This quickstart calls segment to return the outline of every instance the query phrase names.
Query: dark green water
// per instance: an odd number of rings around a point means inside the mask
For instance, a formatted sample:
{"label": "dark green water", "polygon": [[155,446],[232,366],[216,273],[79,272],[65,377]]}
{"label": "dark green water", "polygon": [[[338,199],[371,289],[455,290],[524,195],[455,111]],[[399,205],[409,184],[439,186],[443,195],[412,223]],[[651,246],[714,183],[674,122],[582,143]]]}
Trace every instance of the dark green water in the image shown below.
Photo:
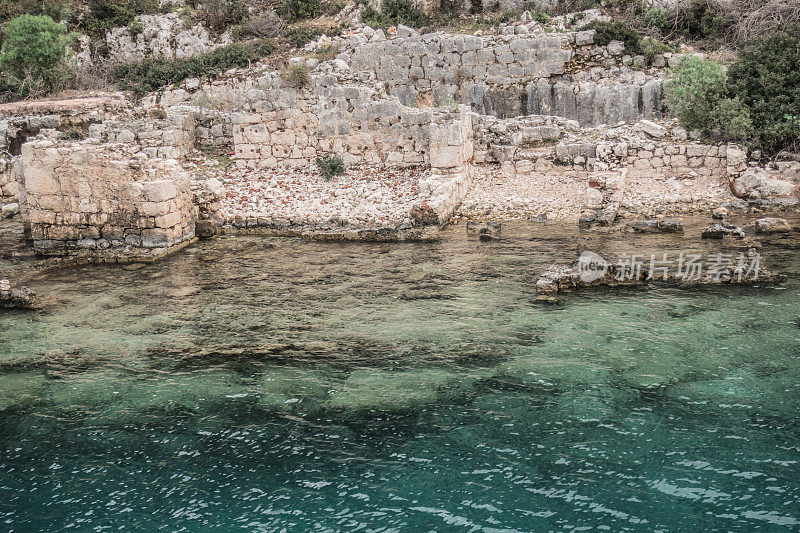
{"label": "dark green water", "polygon": [[[788,531],[800,527],[800,264],[797,248],[774,246],[762,250],[768,264],[793,275],[782,287],[635,290],[582,292],[551,306],[535,303],[534,281],[549,262],[573,260],[581,250],[661,250],[689,245],[652,237],[615,237],[600,242],[547,226],[508,227],[503,241],[483,243],[463,238],[463,226],[450,229],[444,242],[426,244],[323,244],[231,236],[201,243],[159,263],[142,267],[98,266],[64,270],[37,277],[27,284],[49,297],[42,312],[0,313],[0,530],[7,531],[648,531]],[[709,251],[720,243],[701,242],[689,234],[686,242]]]}

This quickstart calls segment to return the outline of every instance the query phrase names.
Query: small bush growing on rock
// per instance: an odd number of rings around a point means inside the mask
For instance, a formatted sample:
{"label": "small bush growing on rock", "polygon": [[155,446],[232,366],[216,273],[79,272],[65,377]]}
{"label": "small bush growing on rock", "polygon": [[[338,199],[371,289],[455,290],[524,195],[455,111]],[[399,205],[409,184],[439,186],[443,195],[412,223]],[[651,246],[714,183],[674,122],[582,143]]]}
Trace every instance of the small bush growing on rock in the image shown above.
{"label": "small bush growing on rock", "polygon": [[684,10],[679,9],[677,13],[677,25],[687,37],[694,39],[703,39],[713,37],[722,32],[727,26],[727,22],[721,7],[713,0],[692,0],[688,7]]}
{"label": "small bush growing on rock", "polygon": [[642,38],[641,34],[636,30],[625,23],[620,21],[597,21],[590,25],[587,29],[595,29],[595,43],[599,45],[604,46],[615,40],[623,42],[628,53],[635,54],[640,52],[640,46]]}
{"label": "small bush growing on rock", "polygon": [[197,19],[210,30],[214,32],[221,32],[230,26],[238,24],[244,21],[249,15],[247,7],[241,0],[203,0],[202,4],[197,12]]}
{"label": "small bush growing on rock", "polygon": [[295,88],[301,88],[307,86],[310,81],[310,75],[307,67],[303,64],[295,64],[293,65],[289,65],[281,71],[281,78]]}
{"label": "small bush growing on rock", "polygon": [[97,37],[103,37],[108,30],[115,27],[127,26],[132,23],[137,15],[144,14],[154,14],[160,12],[159,0],[89,0],[89,12],[83,22],[86,32],[90,35]]}
{"label": "small bush growing on rock", "polygon": [[800,26],[788,26],[765,37],[758,38],[740,52],[739,58],[728,70],[728,89],[731,96],[737,95],[745,106],[750,108],[753,126],[758,143],[764,148],[770,151],[777,151],[785,148],[800,149]]}
{"label": "small bush growing on rock", "polygon": [[318,28],[306,27],[301,27],[297,28],[293,28],[287,31],[285,35],[286,39],[295,47],[299,48],[311,41],[322,35],[323,32]]}
{"label": "small bush growing on rock", "polygon": [[677,51],[675,46],[662,42],[650,37],[644,37],[640,43],[640,50],[642,54],[646,56],[649,61],[651,61],[657,57],[669,52],[673,52]]}
{"label": "small bush growing on rock", "polygon": [[22,95],[27,95],[52,91],[63,83],[69,72],[67,61],[69,54],[68,46],[75,36],[48,16],[21,15],[8,23],[3,30],[4,39],[0,53],[0,70],[9,85]]}
{"label": "small bush growing on rock", "polygon": [[707,138],[745,142],[751,140],[753,129],[749,107],[738,97],[726,97],[726,75],[721,65],[713,61],[691,56],[683,59],[665,86],[665,93],[667,105],[671,113],[679,118],[682,125],[690,129],[697,129]]}
{"label": "small bush growing on rock", "polygon": [[240,44],[231,44],[214,50],[206,54],[187,58],[170,59],[160,58],[147,59],[141,62],[120,65],[116,68],[115,76],[119,81],[121,88],[125,90],[131,90],[140,95],[146,94],[162,87],[179,82],[190,77],[205,77],[217,75],[231,68],[244,67],[257,58],[252,52]]}
{"label": "small bush growing on rock", "polygon": [[671,24],[668,22],[666,10],[662,8],[655,7],[646,10],[641,18],[643,24],[648,27],[663,31],[667,31]]}
{"label": "small bush growing on rock", "polygon": [[269,56],[274,52],[277,47],[276,43],[273,39],[265,38],[255,39],[244,43],[245,47],[255,55],[258,59]]}
{"label": "small bush growing on rock", "polygon": [[323,5],[325,13],[331,15],[335,15],[342,11],[346,5],[344,0],[334,0],[327,2]]}
{"label": "small bush growing on rock", "polygon": [[127,27],[129,35],[134,39],[140,34],[144,32],[144,27],[142,23],[137,21],[133,21]]}
{"label": "small bush growing on rock", "polygon": [[245,39],[249,37],[262,38],[277,38],[285,28],[285,24],[276,13],[271,11],[263,15],[249,18],[234,28],[233,33],[236,38]]}
{"label": "small bush growing on rock", "polygon": [[335,45],[331,44],[318,47],[315,51],[313,55],[315,58],[321,61],[327,61],[335,58],[339,52],[339,48]]}
{"label": "small bush growing on rock", "polygon": [[684,58],[672,73],[672,78],[665,84],[665,92],[666,102],[670,112],[679,119],[684,126],[691,129],[697,129],[707,133],[711,131],[714,108],[725,95],[725,72],[720,64],[695,56],[689,56]]}
{"label": "small bush growing on rock", "polygon": [[321,5],[320,0],[283,0],[279,12],[285,19],[291,22],[318,17],[321,13]]}
{"label": "small bush growing on rock", "polygon": [[384,28],[400,24],[416,28],[421,28],[431,23],[430,17],[415,3],[411,0],[384,0],[379,11],[368,4],[363,7],[361,13],[361,21],[372,26]]}
{"label": "small bush growing on rock", "polygon": [[342,158],[333,154],[327,154],[323,156],[317,157],[316,162],[322,174],[326,180],[329,180],[336,176],[344,174],[346,169]]}

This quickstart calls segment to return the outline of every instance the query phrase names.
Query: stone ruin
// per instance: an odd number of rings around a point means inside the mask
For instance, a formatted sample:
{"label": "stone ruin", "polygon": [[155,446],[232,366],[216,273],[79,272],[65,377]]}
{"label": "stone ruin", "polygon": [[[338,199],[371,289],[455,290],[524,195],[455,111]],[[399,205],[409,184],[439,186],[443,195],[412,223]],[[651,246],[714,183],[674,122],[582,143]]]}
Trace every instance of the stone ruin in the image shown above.
{"label": "stone ruin", "polygon": [[304,65],[311,73],[303,86],[296,87],[264,65],[232,72],[208,83],[192,80],[145,98],[136,107],[115,96],[86,104],[19,108],[0,107],[0,140],[7,151],[0,161],[0,202],[19,202],[26,228],[36,250],[48,254],[77,254],[107,258],[155,257],[193,238],[201,225],[203,234],[214,234],[214,228],[229,223],[219,212],[220,183],[197,183],[178,163],[195,149],[229,149],[237,166],[250,169],[311,168],[319,155],[337,154],[349,165],[370,164],[399,168],[423,165],[429,169],[419,184],[421,196],[411,215],[416,224],[443,224],[461,204],[477,176],[493,168],[506,178],[537,175],[562,184],[559,194],[582,206],[579,219],[584,227],[612,224],[617,217],[669,203],[679,210],[708,209],[735,195],[752,202],[790,207],[797,203],[797,164],[768,170],[749,163],[746,152],[734,145],[708,145],[689,139],[686,131],[662,120],[662,72],[659,65],[674,64],[681,56],[669,54],[655,60],[651,69],[630,70],[631,59],[618,41],[601,48],[593,43],[593,32],[544,33],[531,22],[496,36],[426,34],[400,27],[396,38],[387,38],[382,31],[366,27],[344,38],[323,38],[314,45],[338,45],[340,54],[328,62],[305,56],[290,60],[290,65]]}

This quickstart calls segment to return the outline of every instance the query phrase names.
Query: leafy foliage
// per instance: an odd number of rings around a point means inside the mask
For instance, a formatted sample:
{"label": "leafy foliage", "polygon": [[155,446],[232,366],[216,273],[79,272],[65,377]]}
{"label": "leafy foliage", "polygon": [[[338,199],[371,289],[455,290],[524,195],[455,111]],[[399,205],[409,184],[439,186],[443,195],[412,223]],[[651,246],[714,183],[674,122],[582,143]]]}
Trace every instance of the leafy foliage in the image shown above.
{"label": "leafy foliage", "polygon": [[695,39],[700,39],[712,37],[723,31],[727,24],[725,17],[715,3],[711,0],[693,0],[681,20],[680,26],[686,36]]}
{"label": "leafy foliage", "polygon": [[203,0],[198,10],[198,20],[210,30],[214,32],[221,32],[230,26],[242,23],[248,18],[249,14],[246,4],[240,0]]}
{"label": "leafy foliage", "polygon": [[796,147],[800,146],[800,26],[788,26],[766,37],[758,38],[740,52],[739,58],[730,68],[728,74],[729,94],[738,96],[744,104],[750,108],[755,134],[762,147],[773,151],[792,146]]}
{"label": "leafy foliage", "polygon": [[645,37],[640,42],[640,51],[649,61],[668,52],[676,52],[677,50],[675,46],[662,42],[650,37]]}
{"label": "leafy foliage", "polygon": [[295,22],[301,20],[318,17],[321,13],[322,8],[320,0],[283,0],[280,8],[279,13],[290,22]]}
{"label": "leafy foliage", "polygon": [[157,58],[147,59],[141,62],[120,65],[116,68],[115,75],[119,80],[121,88],[125,90],[131,90],[140,95],[146,94],[168,85],[176,83],[190,77],[200,77],[213,76],[231,68],[247,66],[250,62],[257,59],[257,55],[240,44],[232,44],[214,50],[206,54],[194,57],[173,59]]}
{"label": "leafy foliage", "polygon": [[271,55],[277,47],[276,43],[273,39],[265,38],[259,38],[261,39],[256,39],[243,43],[246,48],[250,51],[258,58],[266,57]]}
{"label": "leafy foliage", "polygon": [[720,64],[694,56],[690,56],[682,60],[665,87],[666,101],[670,112],[679,118],[681,124],[688,128],[698,130],[707,138],[751,144],[754,130],[749,107],[738,97],[727,97],[726,73]]}
{"label": "leafy foliage", "polygon": [[336,176],[344,174],[346,169],[342,158],[334,154],[327,154],[323,156],[317,157],[316,162],[325,179],[329,180]]}
{"label": "leafy foliage", "polygon": [[425,12],[415,3],[411,0],[384,0],[379,11],[368,4],[363,7],[361,13],[361,18],[364,23],[372,26],[385,28],[394,25],[401,24],[416,28],[420,28],[429,24],[431,20]]}
{"label": "leafy foliage", "polygon": [[74,36],[48,16],[21,15],[8,23],[3,30],[4,40],[0,54],[0,69],[11,87],[22,95],[53,90],[66,79],[68,72],[67,59],[69,55],[68,47]]}
{"label": "leafy foliage", "polygon": [[713,115],[715,107],[725,95],[725,85],[726,75],[721,65],[715,62],[695,56],[689,56],[684,58],[673,72],[671,79],[665,84],[665,94],[667,106],[672,114],[677,117],[684,126],[691,129],[696,129],[708,135],[712,131],[714,124]]}
{"label": "leafy foliage", "polygon": [[107,31],[114,27],[127,26],[132,23],[137,15],[157,13],[161,11],[158,0],[89,0],[89,12],[83,24],[87,33],[93,36],[104,36]]}
{"label": "leafy foliage", "polygon": [[310,75],[307,67],[303,64],[296,64],[294,65],[288,65],[281,73],[281,78],[295,88],[301,88],[307,86],[310,80]]}
{"label": "leafy foliage", "polygon": [[645,11],[641,18],[642,22],[645,26],[663,31],[668,30],[670,23],[668,22],[666,10],[662,8],[654,7]]}
{"label": "leafy foliage", "polygon": [[639,53],[641,49],[640,46],[642,38],[641,34],[636,30],[625,23],[620,21],[597,21],[588,27],[595,30],[595,43],[602,46],[607,44],[614,40],[623,41],[627,52],[633,54]]}
{"label": "leafy foliage", "polygon": [[323,34],[330,36],[339,35],[341,32],[341,27],[332,25],[324,27],[297,27],[289,29],[284,33],[284,37],[295,47],[299,48],[303,46],[307,43],[317,38]]}

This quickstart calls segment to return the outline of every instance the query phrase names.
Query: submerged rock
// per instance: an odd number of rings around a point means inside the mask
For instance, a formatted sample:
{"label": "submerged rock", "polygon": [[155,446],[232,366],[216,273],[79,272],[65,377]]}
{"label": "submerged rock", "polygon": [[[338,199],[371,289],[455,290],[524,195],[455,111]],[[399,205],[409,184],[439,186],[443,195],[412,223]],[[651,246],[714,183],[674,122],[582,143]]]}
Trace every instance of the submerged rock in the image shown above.
{"label": "submerged rock", "polygon": [[12,309],[17,308],[33,308],[36,302],[36,293],[26,287],[22,287],[18,289],[11,288],[10,284],[8,280],[0,280],[0,308]]}
{"label": "submerged rock", "polygon": [[779,233],[790,232],[792,229],[789,223],[785,219],[773,217],[764,217],[756,220],[754,225],[756,233],[762,233],[766,234],[773,233]]}
{"label": "submerged rock", "polygon": [[745,238],[745,231],[740,227],[723,223],[717,223],[703,228],[701,235],[703,239],[721,239],[728,235],[738,238]]}
{"label": "submerged rock", "polygon": [[683,223],[680,221],[669,219],[665,219],[661,220],[642,220],[630,222],[628,225],[637,233],[678,233],[683,231]]}
{"label": "submerged rock", "polygon": [[195,235],[199,238],[210,238],[214,236],[217,232],[217,226],[213,221],[209,220],[200,220],[196,222],[195,229]]}
{"label": "submerged rock", "polygon": [[724,207],[718,207],[712,211],[712,219],[717,220],[722,220],[724,221],[727,217],[729,213],[728,209]]}
{"label": "submerged rock", "polygon": [[742,253],[737,261],[710,265],[691,274],[687,271],[673,270],[655,265],[651,267],[650,262],[642,262],[634,265],[625,260],[606,260],[600,256],[591,252],[585,252],[574,265],[550,265],[536,282],[537,299],[552,301],[557,293],[568,292],[576,288],[595,286],[626,286],[644,284],[652,281],[672,283],[687,286],[722,284],[778,283],[786,280],[786,276],[761,267],[759,257],[754,249],[749,249],[746,255]]}
{"label": "submerged rock", "polygon": [[466,227],[467,234],[476,234],[480,240],[491,240],[498,237],[502,226],[499,222],[486,222],[468,221]]}

